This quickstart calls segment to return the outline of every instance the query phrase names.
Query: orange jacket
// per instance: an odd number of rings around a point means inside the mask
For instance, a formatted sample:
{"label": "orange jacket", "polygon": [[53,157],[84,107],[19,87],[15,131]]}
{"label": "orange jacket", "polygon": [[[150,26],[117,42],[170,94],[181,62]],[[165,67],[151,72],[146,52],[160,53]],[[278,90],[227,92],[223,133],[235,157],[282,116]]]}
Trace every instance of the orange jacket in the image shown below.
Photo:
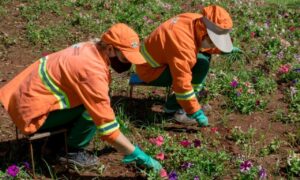
{"label": "orange jacket", "polygon": [[201,108],[195,95],[194,90],[195,86],[200,86],[191,84],[192,76],[192,69],[196,62],[197,61],[196,56],[199,50],[201,41],[207,33],[204,25],[199,20],[197,24],[195,21],[200,19],[203,15],[192,13],[183,13],[185,14],[180,14],[168,20],[162,24],[153,32],[150,35],[144,42],[144,46],[141,47],[141,51],[147,61],[147,64],[136,65],[136,72],[143,81],[150,82],[158,78],[167,66],[169,66],[173,80],[172,84],[177,100],[183,109],[189,114],[195,113],[197,111]]}
{"label": "orange jacket", "polygon": [[88,115],[87,119],[92,118],[101,134],[104,139],[110,140],[116,138],[119,133],[119,125],[115,120],[115,115],[110,105],[109,90],[110,77],[109,62],[108,58],[102,53],[98,51],[93,42],[84,42],[72,46],[65,49],[42,58],[31,65],[23,71],[12,80],[0,89],[0,100],[16,125],[24,134],[30,134],[36,132],[43,124],[50,112],[55,110],[72,108],[82,104],[84,105],[88,113],[84,112],[84,116]]}

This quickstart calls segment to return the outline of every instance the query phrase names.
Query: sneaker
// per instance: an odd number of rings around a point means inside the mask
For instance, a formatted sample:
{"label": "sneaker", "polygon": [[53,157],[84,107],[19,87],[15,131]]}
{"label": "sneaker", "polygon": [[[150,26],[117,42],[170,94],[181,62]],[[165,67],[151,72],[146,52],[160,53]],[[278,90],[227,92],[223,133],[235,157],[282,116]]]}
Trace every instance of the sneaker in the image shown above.
{"label": "sneaker", "polygon": [[176,113],[178,111],[183,109],[168,109],[168,108],[164,106],[163,108],[165,113],[170,114]]}
{"label": "sneaker", "polygon": [[182,109],[178,109],[180,110],[177,110],[174,116],[175,121],[176,121],[182,124],[192,125],[197,124],[197,121],[196,120],[191,118],[187,116],[186,112]]}
{"label": "sneaker", "polygon": [[72,164],[79,167],[84,168],[98,165],[99,164],[99,160],[98,157],[84,150],[80,150],[75,152],[70,152],[65,156],[59,157],[59,161],[66,163]]}

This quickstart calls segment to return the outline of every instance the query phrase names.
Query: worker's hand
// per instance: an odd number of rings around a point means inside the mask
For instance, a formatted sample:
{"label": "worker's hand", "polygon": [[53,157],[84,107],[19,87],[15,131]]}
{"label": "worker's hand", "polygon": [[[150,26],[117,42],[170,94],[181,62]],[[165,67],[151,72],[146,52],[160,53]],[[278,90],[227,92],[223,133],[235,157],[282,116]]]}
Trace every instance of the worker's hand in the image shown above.
{"label": "worker's hand", "polygon": [[127,164],[132,162],[136,162],[138,166],[139,165],[143,165],[149,168],[153,168],[156,172],[159,172],[162,168],[161,164],[157,161],[148,155],[144,152],[137,146],[135,146],[135,148],[134,152],[130,154],[125,156],[122,161],[123,163]]}
{"label": "worker's hand", "polygon": [[233,46],[233,48],[231,52],[232,53],[242,53],[242,50],[240,48],[236,47]]}
{"label": "worker's hand", "polygon": [[204,126],[208,126],[208,119],[206,115],[205,115],[203,110],[201,109],[199,110],[193,114],[187,116],[190,117],[188,118],[195,119],[197,121],[200,127]]}

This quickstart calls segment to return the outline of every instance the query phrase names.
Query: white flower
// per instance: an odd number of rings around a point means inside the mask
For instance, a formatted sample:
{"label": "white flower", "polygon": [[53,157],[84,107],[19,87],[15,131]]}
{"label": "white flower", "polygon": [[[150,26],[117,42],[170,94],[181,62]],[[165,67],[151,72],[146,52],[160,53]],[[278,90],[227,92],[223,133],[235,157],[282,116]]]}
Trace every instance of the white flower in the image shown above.
{"label": "white flower", "polygon": [[247,93],[251,94],[255,94],[255,90],[253,89],[249,89],[248,88]]}
{"label": "white flower", "polygon": [[290,88],[291,94],[291,96],[294,96],[297,92],[297,91],[296,87],[291,86]]}

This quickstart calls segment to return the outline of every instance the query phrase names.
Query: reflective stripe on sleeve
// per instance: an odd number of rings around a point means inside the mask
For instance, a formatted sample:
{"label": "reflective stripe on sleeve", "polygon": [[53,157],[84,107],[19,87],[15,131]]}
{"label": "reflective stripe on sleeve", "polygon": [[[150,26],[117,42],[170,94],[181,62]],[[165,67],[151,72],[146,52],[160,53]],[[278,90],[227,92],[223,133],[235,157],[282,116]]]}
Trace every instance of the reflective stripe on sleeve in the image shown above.
{"label": "reflective stripe on sleeve", "polygon": [[195,97],[195,95],[194,90],[189,91],[184,93],[179,93],[175,92],[176,98],[178,100],[189,100]]}
{"label": "reflective stripe on sleeve", "polygon": [[101,125],[97,127],[98,131],[100,134],[100,135],[104,136],[102,135],[107,135],[111,133],[119,128],[119,124],[115,119],[114,121],[107,123],[103,125]]}
{"label": "reflective stripe on sleeve", "polygon": [[146,61],[150,64],[150,66],[154,68],[159,67],[160,67],[160,63],[159,65],[151,56],[148,52],[144,44],[142,44],[141,47],[141,53],[144,57]]}

